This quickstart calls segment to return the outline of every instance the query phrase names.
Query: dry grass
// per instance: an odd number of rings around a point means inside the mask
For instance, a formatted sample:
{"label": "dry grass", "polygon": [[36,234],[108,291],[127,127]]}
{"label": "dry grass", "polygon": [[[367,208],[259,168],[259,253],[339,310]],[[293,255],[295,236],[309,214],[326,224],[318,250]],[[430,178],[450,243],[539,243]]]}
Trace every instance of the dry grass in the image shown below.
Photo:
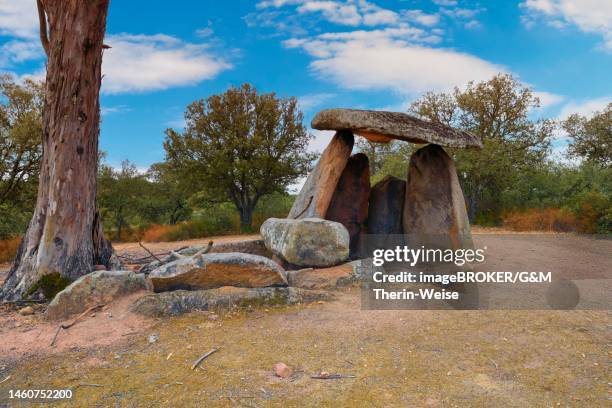
{"label": "dry grass", "polygon": [[0,263],[9,262],[13,261],[16,255],[19,246],[21,241],[21,237],[17,237],[13,238],[4,240],[0,240]]}
{"label": "dry grass", "polygon": [[564,209],[550,208],[545,209],[531,209],[524,211],[514,211],[504,214],[502,224],[503,228],[513,231],[539,231],[572,232],[577,230],[577,224],[576,217],[570,212]]}

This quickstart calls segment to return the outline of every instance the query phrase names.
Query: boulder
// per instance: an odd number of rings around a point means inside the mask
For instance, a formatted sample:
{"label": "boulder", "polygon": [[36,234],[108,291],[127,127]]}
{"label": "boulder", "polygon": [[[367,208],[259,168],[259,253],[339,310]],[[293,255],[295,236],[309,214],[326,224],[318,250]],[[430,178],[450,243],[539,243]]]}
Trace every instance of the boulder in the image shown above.
{"label": "boulder", "polygon": [[406,182],[393,176],[387,176],[372,187],[369,202],[367,225],[368,234],[377,234],[382,235],[399,234],[403,234],[402,217],[404,205]]}
{"label": "boulder", "polygon": [[350,241],[350,257],[358,255],[359,251],[359,237],[368,215],[368,202],[370,194],[370,185],[369,162],[368,157],[361,152],[350,157],[346,166],[339,180],[326,215],[325,219],[332,221],[338,222],[345,226],[349,233]]}
{"label": "boulder", "polygon": [[352,281],[353,265],[349,263],[329,268],[325,268],[317,269],[309,268],[293,271],[287,271],[287,277],[290,286],[307,289],[333,289],[339,287],[345,286]]}
{"label": "boulder", "polygon": [[248,288],[224,287],[210,290],[186,291],[182,290],[147,295],[137,300],[130,308],[134,312],[151,317],[174,316],[195,311],[203,311],[234,307],[242,307],[268,305],[285,305],[299,303],[309,303],[322,300],[329,300],[333,298],[329,293],[286,287]]}
{"label": "boulder", "polygon": [[261,256],[241,253],[231,252],[227,253],[212,253],[179,259],[161,266],[150,273],[149,277],[156,292],[160,292],[181,289],[191,290],[216,288],[226,286],[249,287],[262,287],[287,284],[285,272],[278,264],[267,258]]}
{"label": "boulder", "polygon": [[106,303],[119,297],[140,291],[152,290],[151,286],[144,275],[135,273],[128,271],[95,271],[78,279],[56,295],[49,305],[46,312],[46,317],[51,320],[57,320],[66,318],[73,314],[81,313],[90,307],[102,303]]}
{"label": "boulder", "polygon": [[263,223],[260,230],[267,248],[271,250],[276,256],[291,264],[303,267],[327,267],[336,265],[345,261],[349,255],[349,234],[346,228],[340,223],[316,218],[308,218],[299,220],[271,218]]}
{"label": "boulder", "polygon": [[346,109],[327,109],[316,114],[312,121],[311,125],[314,129],[325,130],[350,130],[355,134],[362,136],[373,142],[388,142],[393,139],[401,140],[418,144],[433,143],[450,147],[461,148],[482,148],[482,141],[477,137],[465,131],[458,130],[442,124],[422,120],[404,113],[381,111]]}
{"label": "boulder", "polygon": [[326,214],[339,179],[350,157],[354,142],[354,137],[352,133],[348,131],[338,131],[322,154],[317,164],[314,169],[309,175],[303,187],[295,201],[289,213],[288,218],[295,219],[316,217],[317,218],[325,218]]}
{"label": "boulder", "polygon": [[453,160],[448,155],[443,148],[437,145],[428,145],[418,150],[412,155],[409,166],[403,217],[403,226],[408,244],[414,248],[422,246],[445,249],[474,248],[464,198]]}

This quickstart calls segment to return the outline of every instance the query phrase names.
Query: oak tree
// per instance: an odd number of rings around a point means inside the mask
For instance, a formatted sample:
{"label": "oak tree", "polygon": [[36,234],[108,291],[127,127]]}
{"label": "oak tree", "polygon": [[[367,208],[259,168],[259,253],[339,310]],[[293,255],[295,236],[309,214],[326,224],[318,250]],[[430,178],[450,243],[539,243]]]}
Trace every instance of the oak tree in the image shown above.
{"label": "oak tree", "polygon": [[259,93],[251,85],[245,84],[240,87],[232,87],[223,94],[210,96],[206,99],[197,101],[188,106],[185,116],[187,128],[181,133],[168,128],[164,145],[168,168],[181,175],[182,180],[192,186],[193,192],[204,191],[206,199],[212,202],[231,201],[240,213],[241,230],[251,229],[253,212],[261,197],[270,193],[283,191],[292,183],[307,172],[314,157],[306,150],[311,137],[302,123],[303,118],[295,98],[277,98],[274,93]]}

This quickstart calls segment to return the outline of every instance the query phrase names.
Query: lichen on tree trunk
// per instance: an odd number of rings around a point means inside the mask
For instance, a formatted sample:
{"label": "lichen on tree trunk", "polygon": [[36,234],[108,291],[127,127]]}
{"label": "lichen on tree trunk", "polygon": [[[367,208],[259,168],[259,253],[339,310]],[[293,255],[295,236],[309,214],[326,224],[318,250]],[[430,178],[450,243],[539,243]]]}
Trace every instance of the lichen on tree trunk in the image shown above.
{"label": "lichen on tree trunk", "polygon": [[36,207],[12,268],[0,292],[1,299],[19,299],[44,275],[58,273],[72,280],[92,271],[95,264],[110,265],[113,252],[112,246],[104,237],[96,202],[96,179],[98,163],[98,146],[100,115],[99,99],[103,45],[109,0],[45,0],[40,2],[46,14],[49,29],[48,58],[42,142],[43,154]]}

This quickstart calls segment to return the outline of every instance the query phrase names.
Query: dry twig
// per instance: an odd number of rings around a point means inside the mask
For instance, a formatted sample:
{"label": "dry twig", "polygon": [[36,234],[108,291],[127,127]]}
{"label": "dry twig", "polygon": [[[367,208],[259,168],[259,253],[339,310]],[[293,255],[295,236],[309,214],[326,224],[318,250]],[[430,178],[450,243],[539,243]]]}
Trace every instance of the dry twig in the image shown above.
{"label": "dry twig", "polygon": [[146,250],[153,258],[154,258],[161,263],[162,262],[160,258],[155,255],[155,254],[143,245],[142,242],[139,242],[139,246]]}
{"label": "dry twig", "polygon": [[219,350],[218,348],[213,348],[208,352],[197,359],[192,366],[191,369],[194,370],[202,363],[202,361]]}
{"label": "dry twig", "polygon": [[61,329],[62,329],[66,330],[75,325],[80,319],[93,311],[103,307],[106,304],[98,304],[96,305],[91,307],[86,310],[78,316],[71,322],[67,324],[61,324],[59,325],[50,345],[50,346],[54,346],[59,333]]}

